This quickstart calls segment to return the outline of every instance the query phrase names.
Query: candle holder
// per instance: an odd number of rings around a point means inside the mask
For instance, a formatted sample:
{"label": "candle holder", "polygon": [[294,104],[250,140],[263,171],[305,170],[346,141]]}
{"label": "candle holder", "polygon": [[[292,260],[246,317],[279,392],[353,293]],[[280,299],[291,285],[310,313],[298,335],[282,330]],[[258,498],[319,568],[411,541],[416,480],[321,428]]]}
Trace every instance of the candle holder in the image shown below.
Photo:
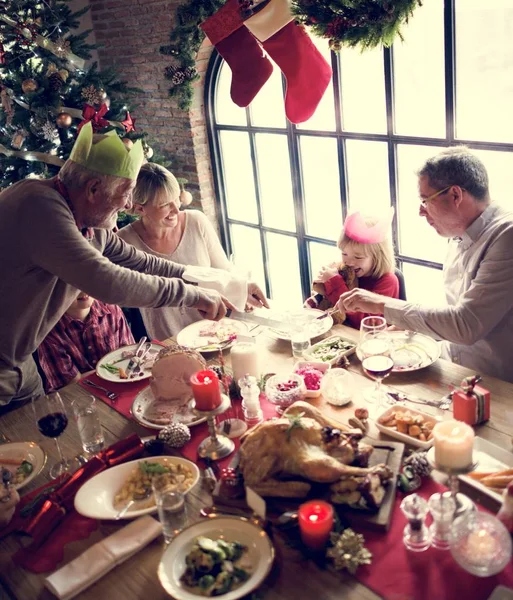
{"label": "candle holder", "polygon": [[230,407],[230,400],[228,396],[221,394],[222,401],[221,404],[213,410],[207,411],[197,410],[195,407],[195,401],[192,402],[192,408],[195,414],[207,420],[209,432],[210,436],[201,442],[198,448],[198,453],[201,458],[209,457],[212,460],[218,460],[223,458],[232,453],[235,447],[234,442],[226,436],[217,434],[216,430],[215,417],[224,412]]}
{"label": "candle holder", "polygon": [[428,461],[433,468],[447,476],[447,484],[456,505],[456,509],[454,514],[454,518],[460,517],[476,510],[475,503],[467,496],[459,492],[459,476],[466,474],[476,469],[477,463],[473,462],[466,467],[458,468],[452,468],[437,464],[434,459],[435,453],[433,446],[427,453],[427,457]]}

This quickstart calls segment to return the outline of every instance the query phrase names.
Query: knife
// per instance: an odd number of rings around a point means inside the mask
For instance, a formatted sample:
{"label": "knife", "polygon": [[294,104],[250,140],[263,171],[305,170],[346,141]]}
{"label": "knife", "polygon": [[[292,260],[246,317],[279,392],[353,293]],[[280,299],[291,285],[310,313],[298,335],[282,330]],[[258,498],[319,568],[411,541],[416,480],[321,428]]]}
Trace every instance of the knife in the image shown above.
{"label": "knife", "polygon": [[244,312],[227,309],[226,317],[236,320],[260,325],[283,332],[289,332],[294,330],[294,325],[281,321],[265,318],[250,312]]}
{"label": "knife", "polygon": [[138,356],[145,343],[148,337],[144,336],[143,336],[139,342],[136,349],[133,357],[131,358],[125,371],[128,377],[129,374],[137,364],[139,356]]}

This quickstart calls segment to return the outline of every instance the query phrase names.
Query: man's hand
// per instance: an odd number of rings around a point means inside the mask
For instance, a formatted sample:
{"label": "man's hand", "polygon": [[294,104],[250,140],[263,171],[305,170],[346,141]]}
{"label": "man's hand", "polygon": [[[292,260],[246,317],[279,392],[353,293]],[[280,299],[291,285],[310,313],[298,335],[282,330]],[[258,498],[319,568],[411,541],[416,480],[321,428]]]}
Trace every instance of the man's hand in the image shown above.
{"label": "man's hand", "polygon": [[201,289],[200,293],[200,297],[197,303],[192,308],[196,308],[205,319],[217,321],[221,319],[226,315],[227,309],[237,310],[235,306],[227,299],[216,291],[212,290]]}
{"label": "man's hand", "polygon": [[343,293],[340,297],[337,303],[337,307],[346,311],[347,312],[361,312],[375,314],[383,314],[384,312],[385,297],[374,293],[364,289],[356,288],[348,292]]}
{"label": "man's hand", "polygon": [[258,285],[254,282],[248,282],[248,292],[246,306],[246,310],[252,310],[253,307],[260,308],[262,307],[269,308],[268,302],[264,294]]}
{"label": "man's hand", "polygon": [[18,493],[13,486],[9,486],[8,490],[4,488],[0,491],[0,526],[7,525],[10,521],[14,513],[16,506],[20,499]]}
{"label": "man's hand", "polygon": [[331,266],[322,267],[319,272],[315,280],[317,282],[324,283],[330,279],[338,275],[338,269],[333,265],[329,265]]}

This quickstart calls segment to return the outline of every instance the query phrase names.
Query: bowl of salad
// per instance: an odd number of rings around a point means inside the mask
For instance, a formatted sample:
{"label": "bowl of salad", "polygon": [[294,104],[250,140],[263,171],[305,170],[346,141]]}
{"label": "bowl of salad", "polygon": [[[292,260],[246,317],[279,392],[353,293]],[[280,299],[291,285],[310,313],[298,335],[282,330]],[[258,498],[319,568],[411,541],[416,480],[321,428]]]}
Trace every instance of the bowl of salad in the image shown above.
{"label": "bowl of salad", "polygon": [[347,356],[353,354],[356,349],[356,343],[348,339],[336,335],[325,339],[313,345],[308,351],[304,353],[304,358],[309,361],[318,361],[327,364],[334,365],[338,363],[343,356]]}

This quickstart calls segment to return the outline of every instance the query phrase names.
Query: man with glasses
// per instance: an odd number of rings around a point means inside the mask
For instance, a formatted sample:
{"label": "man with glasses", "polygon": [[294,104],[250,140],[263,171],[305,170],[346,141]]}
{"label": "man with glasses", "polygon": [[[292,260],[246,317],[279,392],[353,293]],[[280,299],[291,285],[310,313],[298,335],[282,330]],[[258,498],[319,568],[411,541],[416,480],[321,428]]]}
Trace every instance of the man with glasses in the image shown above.
{"label": "man with glasses", "polygon": [[444,283],[447,305],[443,307],[430,307],[381,296],[358,288],[342,295],[338,303],[347,311],[360,311],[384,315],[388,322],[399,328],[417,331],[443,341],[442,357],[480,372],[513,382],[511,343],[513,332],[513,214],[491,202],[488,187],[488,174],[482,162],[465,147],[453,147],[428,160],[419,171],[420,214],[441,236],[449,239],[447,256],[444,267]]}

